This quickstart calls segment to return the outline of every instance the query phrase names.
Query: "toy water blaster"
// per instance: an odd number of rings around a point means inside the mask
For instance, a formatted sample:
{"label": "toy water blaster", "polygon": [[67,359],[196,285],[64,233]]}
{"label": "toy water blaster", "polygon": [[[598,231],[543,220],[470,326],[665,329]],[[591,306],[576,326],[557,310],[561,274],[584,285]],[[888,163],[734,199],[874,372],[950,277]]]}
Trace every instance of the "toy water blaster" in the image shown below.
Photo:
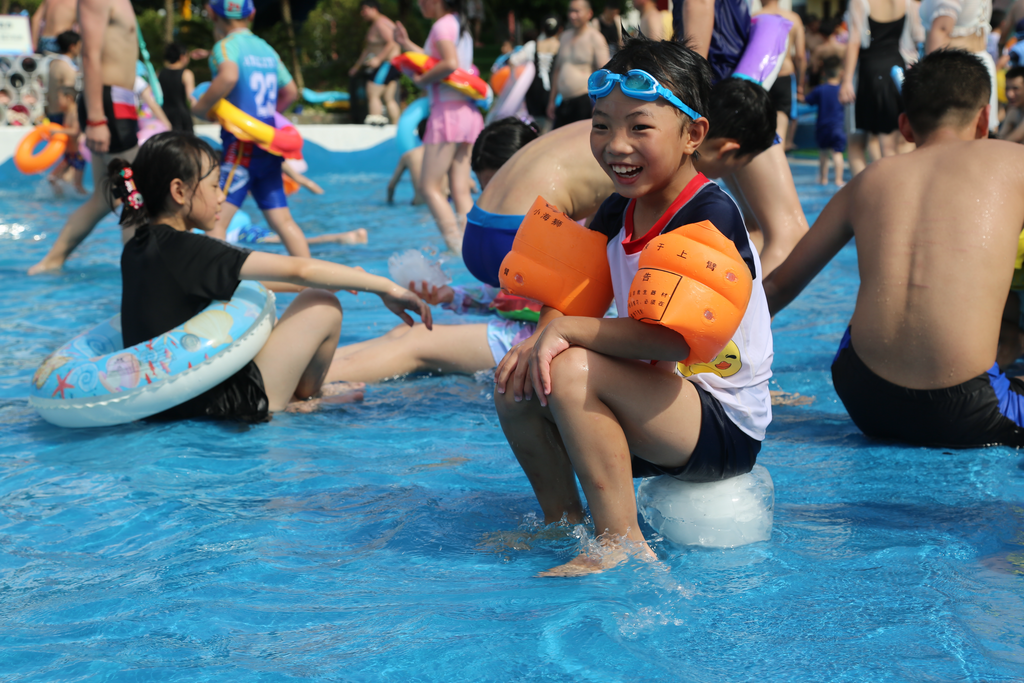
{"label": "toy water blaster", "polygon": [[[493,93],[490,87],[483,79],[462,69],[457,69],[442,81],[443,84],[466,96],[478,101],[478,105],[487,108],[493,99]],[[431,69],[439,60],[420,52],[406,52],[390,60],[392,65],[407,75],[419,75]]]}
{"label": "toy water blaster", "polygon": [[763,14],[752,18],[749,39],[742,55],[732,75],[759,83],[767,90],[772,87],[789,52],[789,34],[793,24],[788,20],[775,14]]}
{"label": "toy water blaster", "polygon": [[733,244],[709,220],[683,226],[671,232],[657,236],[646,245],[640,256],[638,271],[631,284],[628,303],[629,316],[639,321],[664,326],[682,335],[691,349],[683,364],[706,363],[715,358],[729,342],[739,327],[751,295],[752,279],[749,268]]}
{"label": "toy water blaster", "polygon": [[607,254],[607,239],[603,234],[584,228],[539,196],[531,207],[516,234],[511,250],[502,261],[498,277],[502,290],[511,295],[536,300],[569,316],[603,317],[614,297]]}

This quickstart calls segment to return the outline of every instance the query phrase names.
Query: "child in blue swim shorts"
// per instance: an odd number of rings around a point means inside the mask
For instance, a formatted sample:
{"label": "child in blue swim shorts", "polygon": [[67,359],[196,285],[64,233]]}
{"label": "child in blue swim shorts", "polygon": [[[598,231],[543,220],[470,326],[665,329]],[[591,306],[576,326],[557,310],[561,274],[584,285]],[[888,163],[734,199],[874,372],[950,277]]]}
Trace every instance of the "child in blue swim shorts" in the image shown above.
{"label": "child in blue swim shorts", "polygon": [[[253,0],[214,0],[207,7],[219,39],[211,52],[210,66],[213,77],[210,86],[192,110],[195,115],[202,117],[221,99],[225,99],[249,116],[275,127],[275,113],[282,111],[297,97],[297,88],[275,50],[248,29],[255,12]],[[261,149],[252,143],[239,140],[225,129],[221,136],[223,148],[219,180],[227,199],[212,236],[225,239],[227,226],[247,195],[251,193],[270,227],[280,238],[290,255],[309,257],[310,253],[306,238],[289,211],[282,178],[282,158]]]}

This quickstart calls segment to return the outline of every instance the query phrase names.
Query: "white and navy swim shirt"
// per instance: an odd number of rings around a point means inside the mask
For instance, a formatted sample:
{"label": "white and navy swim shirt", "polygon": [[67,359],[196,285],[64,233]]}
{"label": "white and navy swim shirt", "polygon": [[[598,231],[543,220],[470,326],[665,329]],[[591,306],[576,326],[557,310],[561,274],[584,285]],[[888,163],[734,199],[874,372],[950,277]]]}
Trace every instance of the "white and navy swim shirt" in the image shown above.
{"label": "white and navy swim shirt", "polygon": [[749,268],[753,279],[751,298],[739,328],[726,348],[710,363],[685,366],[678,364],[677,372],[704,389],[718,401],[734,424],[752,438],[761,441],[771,420],[771,405],[769,387],[773,349],[769,312],[763,288],[760,260],[750,241],[740,213],[735,203],[722,189],[699,173],[684,189],[665,213],[646,235],[635,236],[633,228],[634,201],[614,193],[605,200],[588,227],[608,238],[607,252],[619,318],[628,316],[628,295],[632,281],[637,272],[640,254],[645,245],[656,236],[689,224],[707,220],[734,243],[740,255]]}

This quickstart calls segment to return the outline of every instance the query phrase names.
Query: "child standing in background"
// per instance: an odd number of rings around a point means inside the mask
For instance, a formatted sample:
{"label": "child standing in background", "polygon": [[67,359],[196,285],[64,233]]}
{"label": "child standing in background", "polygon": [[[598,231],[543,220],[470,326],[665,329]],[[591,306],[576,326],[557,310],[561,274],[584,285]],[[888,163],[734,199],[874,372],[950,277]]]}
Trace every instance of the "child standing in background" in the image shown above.
{"label": "child standing in background", "polygon": [[[473,205],[470,189],[470,157],[473,144],[484,127],[483,117],[473,100],[440,82],[457,69],[472,70],[473,42],[462,17],[460,0],[419,0],[419,7],[426,18],[436,20],[422,48],[412,43],[404,26],[398,21],[395,31],[395,40],[404,51],[423,52],[439,60],[433,67],[412,79],[415,85],[428,88],[431,108],[425,135],[421,190],[449,250],[461,255],[462,240],[468,214]],[[449,178],[450,192],[456,208],[453,212],[443,187],[444,176]]]}
{"label": "child standing in background", "polygon": [[[248,29],[256,11],[253,0],[213,0],[207,7],[219,39],[210,55],[210,67],[214,77],[208,89],[192,109],[196,116],[205,117],[212,106],[222,99],[226,99],[245,113],[271,126],[275,126],[275,113],[283,111],[295,100],[299,91],[275,50]],[[212,236],[225,239],[227,226],[250,191],[271,229],[278,235],[291,256],[309,256],[310,252],[305,236],[289,211],[282,176],[282,158],[222,130],[223,153],[220,174],[220,182],[227,200]]]}
{"label": "child standing in background", "polygon": [[840,82],[842,73],[840,57],[832,56],[825,59],[823,63],[823,74],[825,82],[805,97],[805,103],[817,106],[818,110],[815,135],[819,150],[819,182],[823,185],[828,185],[828,171],[830,158],[835,170],[835,184],[840,187],[845,184],[843,180],[844,166],[843,154],[846,149],[847,140],[844,128],[844,111],[839,99]]}

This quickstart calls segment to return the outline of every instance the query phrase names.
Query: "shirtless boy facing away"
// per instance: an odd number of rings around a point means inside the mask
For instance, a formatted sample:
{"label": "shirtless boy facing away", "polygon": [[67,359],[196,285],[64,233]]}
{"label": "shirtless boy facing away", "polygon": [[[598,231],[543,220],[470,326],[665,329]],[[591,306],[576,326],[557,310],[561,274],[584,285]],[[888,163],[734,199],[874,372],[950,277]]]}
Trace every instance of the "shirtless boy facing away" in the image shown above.
{"label": "shirtless boy facing away", "polygon": [[835,195],[786,261],[764,281],[772,314],[785,307],[853,236],[856,240],[861,285],[851,322],[832,367],[833,384],[855,424],[868,436],[930,446],[972,447],[990,444],[1024,445],[1024,381],[1003,375],[995,361],[1018,241],[1024,221],[1024,152],[1019,145],[986,139],[990,114],[988,72],[979,59],[961,50],[938,50],[907,71],[902,91],[906,112],[900,115],[900,132],[918,147],[913,153],[878,160]]}
{"label": "shirtless boy facing away", "polygon": [[[587,82],[592,73],[603,66],[610,58],[608,45],[602,33],[590,24],[593,17],[593,12],[588,0],[571,0],[568,10],[569,26],[561,36],[559,49],[551,77],[551,88],[547,116],[554,121],[554,129],[573,122],[591,118],[593,106],[587,93]],[[556,109],[556,100],[559,94],[563,97]]]}
{"label": "shirtless boy facing away", "polygon": [[34,43],[41,54],[59,54],[57,38],[60,34],[73,29],[77,21],[77,5],[76,0],[43,0],[31,18],[31,32]]}

